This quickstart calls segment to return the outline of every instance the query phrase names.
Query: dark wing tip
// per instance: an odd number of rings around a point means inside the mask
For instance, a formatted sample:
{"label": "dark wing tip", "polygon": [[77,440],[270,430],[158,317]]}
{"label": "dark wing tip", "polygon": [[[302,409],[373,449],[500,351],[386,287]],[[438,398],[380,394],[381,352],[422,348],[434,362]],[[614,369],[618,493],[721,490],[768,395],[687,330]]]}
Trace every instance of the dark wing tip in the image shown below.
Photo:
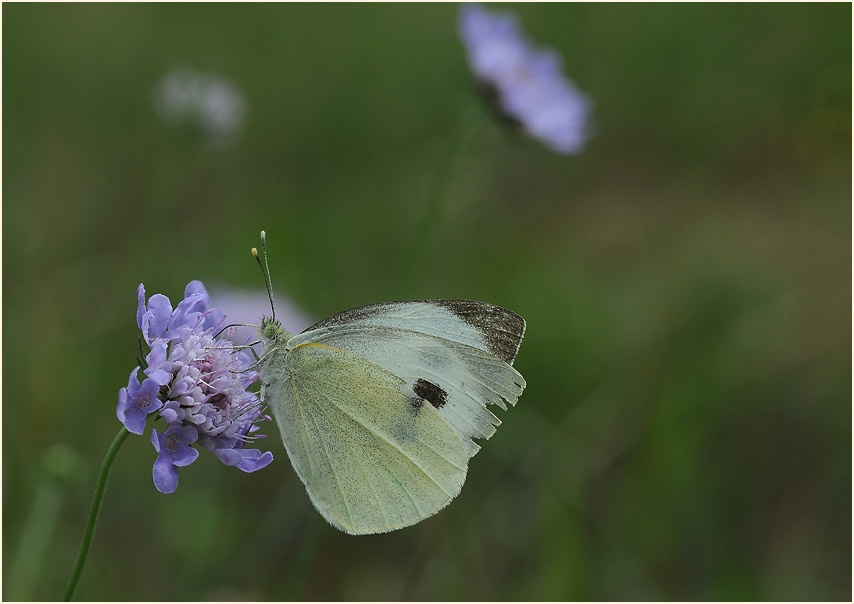
{"label": "dark wing tip", "polygon": [[526,323],[524,319],[516,313],[502,307],[482,302],[467,300],[436,300],[432,301],[446,308],[467,323],[475,327],[481,334],[489,351],[506,362],[512,365],[525,333]]}

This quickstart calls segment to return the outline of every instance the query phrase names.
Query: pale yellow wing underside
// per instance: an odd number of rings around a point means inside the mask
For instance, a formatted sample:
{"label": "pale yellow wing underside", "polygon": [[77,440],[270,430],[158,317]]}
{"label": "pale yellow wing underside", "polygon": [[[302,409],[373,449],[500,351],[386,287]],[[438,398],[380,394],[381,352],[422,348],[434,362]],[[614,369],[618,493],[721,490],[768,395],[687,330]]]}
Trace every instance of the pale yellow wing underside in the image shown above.
{"label": "pale yellow wing underside", "polygon": [[284,354],[284,375],[277,375],[267,400],[276,416],[289,457],[316,508],[331,524],[348,533],[361,534],[385,532],[409,526],[438,512],[458,494],[465,480],[468,460],[462,441],[451,426],[429,402],[403,394],[403,379],[357,355],[323,344],[307,343],[296,346]]}

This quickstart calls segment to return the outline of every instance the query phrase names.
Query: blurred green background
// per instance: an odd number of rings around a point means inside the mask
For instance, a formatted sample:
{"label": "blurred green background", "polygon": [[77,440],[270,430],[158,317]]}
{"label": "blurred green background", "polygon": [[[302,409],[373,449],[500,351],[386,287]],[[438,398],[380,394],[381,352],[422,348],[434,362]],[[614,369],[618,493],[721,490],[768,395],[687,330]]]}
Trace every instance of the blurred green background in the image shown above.
{"label": "blurred green background", "polygon": [[[355,538],[331,529],[312,508],[272,425],[265,426],[276,463],[252,476],[224,466],[207,452],[182,472],[177,493],[162,496],[151,483],[152,448],[147,436],[129,438],[116,459],[92,550],[75,597],[81,600],[387,600],[718,599],[849,600],[851,596],[851,6],[847,4],[665,5],[513,5],[530,37],[561,52],[567,74],[595,100],[595,136],[581,156],[560,156],[493,123],[465,150],[448,189],[447,203],[409,284],[401,292],[394,273],[417,224],[431,177],[454,129],[475,100],[456,26],[456,5],[5,5],[3,9],[3,598],[58,599],[77,553],[98,467],[117,429],[116,396],[136,362],[135,288],[139,282],[178,301],[191,278],[215,288],[261,289],[261,279],[248,251],[267,229],[275,288],[315,320],[353,306],[396,298],[472,297],[509,307],[527,318],[528,331],[516,363],[529,385],[516,408],[499,414],[504,424],[473,462],[462,494],[438,516],[396,533]],[[220,150],[157,117],[151,90],[176,64],[222,75],[243,92],[248,113],[237,144]]]}

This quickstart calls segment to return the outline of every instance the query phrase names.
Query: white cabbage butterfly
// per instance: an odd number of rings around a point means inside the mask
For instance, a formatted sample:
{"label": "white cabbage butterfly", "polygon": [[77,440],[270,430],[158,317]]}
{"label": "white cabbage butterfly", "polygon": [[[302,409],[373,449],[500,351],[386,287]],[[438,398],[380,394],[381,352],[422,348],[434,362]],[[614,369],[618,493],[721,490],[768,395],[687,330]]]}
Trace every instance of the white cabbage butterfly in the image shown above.
{"label": "white cabbage butterfly", "polygon": [[[437,513],[458,495],[465,480],[468,462],[481,448],[471,438],[489,439],[501,422],[485,405],[513,406],[525,387],[525,380],[512,366],[525,330],[525,321],[513,312],[494,305],[466,300],[428,300],[374,304],[341,312],[293,336],[272,316],[261,319],[263,351],[259,364],[262,383],[261,397],[275,415],[287,453],[314,506],[331,525],[350,534],[372,534],[405,528]],[[262,267],[272,303],[269,269]]]}

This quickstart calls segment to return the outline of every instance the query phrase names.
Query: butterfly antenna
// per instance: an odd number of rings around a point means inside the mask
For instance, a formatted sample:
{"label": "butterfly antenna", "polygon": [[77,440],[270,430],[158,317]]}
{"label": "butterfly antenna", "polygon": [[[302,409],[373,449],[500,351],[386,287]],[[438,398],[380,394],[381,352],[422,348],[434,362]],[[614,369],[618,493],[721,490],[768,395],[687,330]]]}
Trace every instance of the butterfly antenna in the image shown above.
{"label": "butterfly antenna", "polygon": [[264,231],[262,229],[261,234],[262,249],[264,257],[264,264],[262,264],[256,247],[251,249],[251,253],[258,263],[261,269],[271,306],[273,322],[275,319],[275,312],[270,274],[266,246],[266,236]]}

